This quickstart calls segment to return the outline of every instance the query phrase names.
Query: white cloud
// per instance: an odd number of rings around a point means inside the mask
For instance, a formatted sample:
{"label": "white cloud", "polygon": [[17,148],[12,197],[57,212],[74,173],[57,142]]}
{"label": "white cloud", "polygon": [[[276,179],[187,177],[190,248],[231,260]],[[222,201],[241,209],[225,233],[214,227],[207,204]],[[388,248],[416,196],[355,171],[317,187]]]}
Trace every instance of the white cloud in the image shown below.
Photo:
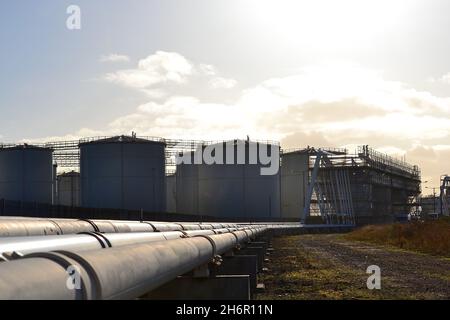
{"label": "white cloud", "polygon": [[234,87],[238,82],[233,79],[221,77],[216,67],[212,65],[201,63],[196,65],[178,53],[172,52],[157,51],[157,52],[139,61],[136,68],[119,70],[105,75],[104,79],[109,82],[136,89],[146,92],[149,96],[160,98],[165,95],[165,91],[160,87],[171,85],[181,85],[186,84],[190,80],[195,83],[198,83],[205,79],[211,88],[218,89],[228,89]]}
{"label": "white cloud", "polygon": [[[127,132],[132,130],[161,135],[175,136],[176,132],[184,136],[195,135],[206,139],[213,135],[218,137],[231,128],[230,132],[240,136],[248,134],[262,138],[281,139],[299,132],[317,132],[322,134],[335,144],[349,144],[344,139],[349,139],[354,143],[376,142],[369,137],[391,136],[404,141],[402,147],[406,148],[450,136],[450,99],[435,96],[428,92],[419,91],[400,82],[385,80],[381,72],[370,70],[351,64],[334,64],[307,67],[297,74],[288,77],[268,79],[253,87],[243,90],[238,98],[233,103],[220,101],[205,103],[195,96],[173,94],[158,103],[152,101],[138,107],[135,113],[117,119],[111,123],[109,130]],[[136,88],[149,88],[157,93],[164,92],[167,82],[183,82],[188,75],[199,74],[210,76],[208,83],[224,88],[236,85],[234,80],[218,77],[216,68],[202,63],[196,66],[179,54],[160,51],[139,62],[139,68],[119,71],[114,74],[114,80]],[[378,144],[388,150],[394,150],[395,145]],[[307,145],[308,141],[299,141],[297,145]],[[155,96],[161,100],[163,94]]]}
{"label": "white cloud", "polygon": [[128,87],[139,89],[149,88],[156,85],[163,84],[168,82],[181,83],[185,81],[187,76],[193,73],[193,66],[188,60],[178,53],[171,52],[157,51],[155,54],[151,55],[146,58],[139,61],[137,68],[120,70],[106,75],[105,80]]}
{"label": "white cloud", "polygon": [[230,78],[216,77],[214,78],[212,78],[209,82],[210,86],[215,89],[228,89],[232,88],[236,86],[237,82],[236,80]]}
{"label": "white cloud", "polygon": [[450,72],[446,74],[441,77],[441,81],[445,83],[450,84]]}
{"label": "white cloud", "polygon": [[107,55],[102,55],[99,59],[100,62],[129,62],[130,60],[130,59],[127,55],[113,54],[109,54]]}
{"label": "white cloud", "polygon": [[434,84],[438,83],[445,84],[450,84],[450,72],[447,73],[441,76],[436,78],[431,76],[426,79],[426,82]]}
{"label": "white cloud", "polygon": [[199,64],[198,68],[200,72],[201,73],[207,75],[213,76],[217,74],[217,70],[213,65],[207,64]]}

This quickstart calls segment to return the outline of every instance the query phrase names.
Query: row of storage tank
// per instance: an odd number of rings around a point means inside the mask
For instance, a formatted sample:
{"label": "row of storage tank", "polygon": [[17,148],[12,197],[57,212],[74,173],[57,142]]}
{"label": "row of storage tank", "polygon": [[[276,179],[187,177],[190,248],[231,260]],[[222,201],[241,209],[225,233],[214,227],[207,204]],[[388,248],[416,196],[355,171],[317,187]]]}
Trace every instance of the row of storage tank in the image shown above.
{"label": "row of storage tank", "polygon": [[30,202],[47,203],[94,208],[105,208],[139,210],[154,212],[165,212],[166,203],[165,194],[165,144],[162,142],[139,139],[132,137],[121,136],[80,144],[80,173],[70,172],[57,176],[56,167],[53,163],[53,149],[26,145],[4,148],[0,148],[0,199]]}
{"label": "row of storage tank", "polygon": [[[27,145],[0,149],[0,199],[57,204],[78,207],[123,209],[150,212],[169,212],[220,217],[263,218],[298,217],[300,213],[300,207],[294,212],[283,210],[281,202],[284,193],[293,193],[291,198],[300,201],[302,189],[297,193],[289,188],[283,188],[279,172],[273,175],[261,175],[262,165],[258,158],[255,164],[238,164],[236,160],[233,164],[178,164],[176,174],[169,176],[165,175],[165,143],[124,136],[119,136],[80,144],[80,173],[73,171],[56,176],[56,167],[52,165],[52,150]],[[245,141],[245,151],[248,160],[250,148],[258,143]],[[237,144],[243,141],[235,141],[232,152],[237,155]],[[225,160],[230,149],[229,143],[222,156]]]}

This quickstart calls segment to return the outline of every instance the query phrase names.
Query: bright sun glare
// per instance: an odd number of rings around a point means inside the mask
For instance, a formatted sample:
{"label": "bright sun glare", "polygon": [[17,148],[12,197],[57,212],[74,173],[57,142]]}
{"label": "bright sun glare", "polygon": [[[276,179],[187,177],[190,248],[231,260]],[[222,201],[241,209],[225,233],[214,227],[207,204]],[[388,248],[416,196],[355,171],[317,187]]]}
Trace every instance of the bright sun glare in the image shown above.
{"label": "bright sun glare", "polygon": [[360,47],[361,42],[368,41],[372,38],[381,35],[385,32],[389,32],[403,20],[406,10],[413,1],[401,0],[392,1],[388,0],[303,0],[248,0],[245,15],[253,22],[259,25],[266,31],[278,37],[301,44],[307,44],[319,48],[330,47],[328,48],[351,47],[357,42]]}

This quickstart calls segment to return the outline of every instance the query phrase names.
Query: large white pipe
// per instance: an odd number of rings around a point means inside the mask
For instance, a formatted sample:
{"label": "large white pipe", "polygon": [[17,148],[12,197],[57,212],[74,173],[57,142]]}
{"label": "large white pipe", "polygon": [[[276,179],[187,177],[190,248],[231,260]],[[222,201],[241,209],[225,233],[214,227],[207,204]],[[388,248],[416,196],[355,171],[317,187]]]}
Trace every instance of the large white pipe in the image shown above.
{"label": "large white pipe", "polygon": [[49,235],[74,234],[84,232],[119,233],[144,232],[188,231],[199,230],[213,230],[246,228],[250,227],[255,228],[261,226],[256,224],[209,223],[190,223],[180,222],[176,223],[168,222],[140,221],[107,220],[95,219],[60,219],[54,218],[50,219],[40,218],[12,217],[0,218],[0,237],[30,236]]}
{"label": "large white pipe", "polygon": [[[104,250],[95,250],[76,252],[63,251],[54,253],[36,253],[17,260],[0,263],[0,299],[25,299],[29,298],[42,299],[129,299],[136,298],[181,275],[212,261],[216,255],[232,249],[237,245],[236,238],[230,234],[199,236],[184,239],[161,241],[150,243],[115,247]],[[69,277],[64,268],[71,265],[75,265],[82,275],[82,289],[77,292],[66,287]]]}
{"label": "large white pipe", "polygon": [[[215,239],[227,239],[234,242],[234,245],[245,243],[250,240],[249,234],[250,229],[224,233],[219,234],[227,236],[220,237],[211,230],[172,231],[164,232],[104,233],[89,233],[69,235],[11,237],[0,238],[0,257],[3,260],[8,260],[28,254],[38,252],[44,252],[64,250],[69,251],[83,251],[136,244],[167,240],[179,239],[184,237],[205,236]],[[257,233],[257,229],[254,229],[251,234]]]}
{"label": "large white pipe", "polygon": [[[221,234],[205,234],[213,230],[200,230],[186,231],[95,234],[107,239],[112,248],[83,250],[68,239],[84,239],[86,247],[94,246],[96,239],[87,240],[91,235],[86,234],[70,236],[55,236],[39,237],[38,241],[28,237],[28,245],[46,240],[50,241],[67,239],[64,250],[49,252],[35,252],[14,260],[0,263],[0,299],[129,299],[136,298],[181,275],[210,262],[218,255],[222,255],[244,244],[270,228],[262,224],[242,227],[235,231]],[[67,285],[70,279],[66,268],[75,266],[81,273],[81,290],[76,290]],[[186,232],[194,233],[199,231],[203,233],[188,238]],[[272,228],[283,228],[280,224]],[[25,252],[28,247],[22,243]],[[16,240],[15,245],[21,242]]]}

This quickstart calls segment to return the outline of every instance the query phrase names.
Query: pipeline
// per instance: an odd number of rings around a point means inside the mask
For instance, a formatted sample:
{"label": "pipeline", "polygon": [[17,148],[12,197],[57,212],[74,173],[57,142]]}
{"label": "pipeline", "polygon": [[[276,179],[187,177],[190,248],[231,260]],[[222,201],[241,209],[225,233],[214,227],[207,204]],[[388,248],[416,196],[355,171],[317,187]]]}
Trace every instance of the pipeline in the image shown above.
{"label": "pipeline", "polygon": [[0,220],[0,237],[42,236],[43,235],[60,235],[75,234],[85,232],[116,233],[151,232],[183,231],[206,230],[217,230],[230,229],[267,227],[276,229],[294,227],[299,224],[273,223],[213,223],[205,222],[201,223],[169,222],[141,221],[105,220],[93,219],[60,219],[54,218],[50,219],[40,218],[12,217],[2,217]]}
{"label": "pipeline", "polygon": [[[123,246],[115,246],[123,236],[124,242],[131,240],[123,234],[107,234],[112,246],[106,250],[100,249],[78,251],[74,249],[49,252],[38,252],[27,254],[15,260],[0,263],[0,299],[134,299],[181,275],[201,266],[215,261],[216,257],[237,248],[250,240],[249,230],[252,236],[258,235],[269,229],[261,226],[250,229],[241,230],[220,234],[200,235],[184,238],[142,243],[130,242]],[[78,290],[67,286],[70,279],[67,271],[69,267],[79,271],[80,279],[80,286]],[[165,233],[158,234],[166,238]]]}
{"label": "pipeline", "polygon": [[0,238],[0,261],[12,260],[31,253],[41,252],[58,251],[62,250],[69,251],[84,251],[114,247],[159,241],[179,239],[181,238],[199,236],[212,236],[220,234],[232,234],[241,243],[249,241],[251,236],[254,234],[254,230],[242,228],[242,230],[231,231],[228,229],[216,229],[221,231],[216,233],[215,230],[198,230],[178,231],[156,232],[118,233],[106,233],[90,232],[73,235],[30,236],[20,237],[8,237]]}

